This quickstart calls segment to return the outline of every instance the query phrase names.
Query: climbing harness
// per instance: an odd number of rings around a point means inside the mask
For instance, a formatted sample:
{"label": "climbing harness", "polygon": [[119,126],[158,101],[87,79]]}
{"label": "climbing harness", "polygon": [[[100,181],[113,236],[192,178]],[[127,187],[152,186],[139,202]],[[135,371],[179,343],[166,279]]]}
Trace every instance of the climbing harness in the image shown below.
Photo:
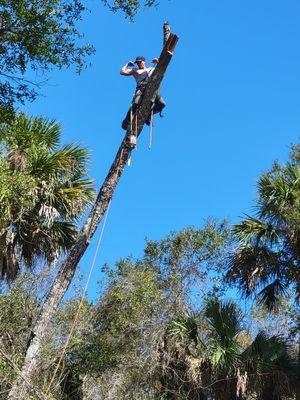
{"label": "climbing harness", "polygon": [[92,274],[95,264],[99,251],[106,224],[109,211],[112,199],[108,205],[100,234],[98,240],[96,248],[92,262],[89,271],[88,277],[79,303],[71,325],[65,344],[63,348],[62,353],[53,372],[50,382],[45,393],[47,397],[49,395],[50,391],[60,366],[65,355],[69,344],[73,334],[81,309],[83,305],[84,301]]}

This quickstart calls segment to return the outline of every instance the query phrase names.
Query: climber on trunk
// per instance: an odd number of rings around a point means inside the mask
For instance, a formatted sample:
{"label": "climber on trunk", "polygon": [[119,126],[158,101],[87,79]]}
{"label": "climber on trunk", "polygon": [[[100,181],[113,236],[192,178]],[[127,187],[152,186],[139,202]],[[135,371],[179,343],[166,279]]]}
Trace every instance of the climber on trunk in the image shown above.
{"label": "climber on trunk", "polygon": [[[121,68],[120,74],[125,76],[129,76],[133,75],[136,81],[137,85],[135,93],[133,98],[131,107],[122,123],[122,129],[127,130],[132,114],[134,114],[137,108],[141,101],[144,91],[149,80],[155,68],[156,67],[146,67],[146,59],[142,56],[137,56],[134,63],[130,61]],[[154,97],[152,100],[154,104],[152,108],[153,113],[161,113],[166,104],[164,100],[160,94],[156,92]],[[147,126],[150,124],[151,116],[151,112],[146,122]],[[159,62],[158,58],[154,58],[152,61],[154,65]],[[137,68],[133,68],[135,63],[137,64]]]}

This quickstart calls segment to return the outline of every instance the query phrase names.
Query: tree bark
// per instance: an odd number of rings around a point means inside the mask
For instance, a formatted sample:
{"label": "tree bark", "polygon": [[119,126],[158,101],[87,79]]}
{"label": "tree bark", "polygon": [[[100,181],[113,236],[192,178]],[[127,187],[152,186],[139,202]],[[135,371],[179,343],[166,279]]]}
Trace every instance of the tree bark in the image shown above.
{"label": "tree bark", "polygon": [[[10,392],[8,398],[10,400],[24,400],[30,395],[39,364],[42,351],[42,343],[50,327],[51,321],[62,298],[66,292],[71,282],[79,262],[90,242],[113,196],[116,187],[123,171],[130,156],[132,149],[129,144],[130,129],[129,127],[119,148],[114,161],[102,186],[99,191],[97,198],[87,220],[78,236],[76,241],[65,258],[54,282],[43,305],[32,332],[32,339],[27,351],[23,367]],[[134,121],[137,121],[135,129],[137,137],[141,132],[144,124],[149,115],[152,104],[152,99],[162,80],[172,56],[179,37],[171,33],[161,53],[159,61],[145,90],[143,98],[134,116]]]}

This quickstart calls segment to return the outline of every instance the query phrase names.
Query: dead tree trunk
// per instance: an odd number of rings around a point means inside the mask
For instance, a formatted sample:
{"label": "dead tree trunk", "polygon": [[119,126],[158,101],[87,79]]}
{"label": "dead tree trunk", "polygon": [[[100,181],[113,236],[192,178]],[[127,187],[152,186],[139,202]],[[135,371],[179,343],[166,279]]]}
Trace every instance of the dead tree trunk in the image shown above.
{"label": "dead tree trunk", "polygon": [[[104,182],[100,189],[94,205],[85,224],[65,259],[42,307],[34,327],[32,331],[33,337],[27,351],[23,367],[10,392],[8,398],[10,400],[24,400],[30,395],[40,360],[42,348],[42,343],[50,327],[51,321],[62,298],[66,292],[71,282],[79,262],[90,242],[112,198],[117,184],[129,158],[132,150],[129,144],[130,128],[129,128],[119,148],[114,161]],[[134,116],[136,123],[135,131],[138,136],[142,130],[144,124],[149,115],[152,104],[152,99],[162,80],[172,56],[179,37],[171,33],[161,53],[159,61],[145,90],[143,98]]]}

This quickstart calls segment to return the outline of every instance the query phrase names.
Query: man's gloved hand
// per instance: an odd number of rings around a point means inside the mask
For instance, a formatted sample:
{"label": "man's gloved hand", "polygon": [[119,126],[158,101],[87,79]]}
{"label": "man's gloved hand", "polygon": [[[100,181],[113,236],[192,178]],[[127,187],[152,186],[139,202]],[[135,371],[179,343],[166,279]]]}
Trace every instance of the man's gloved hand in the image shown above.
{"label": "man's gloved hand", "polygon": [[131,61],[130,60],[127,64],[128,66],[133,67],[134,65],[135,64]]}
{"label": "man's gloved hand", "polygon": [[154,58],[152,61],[152,63],[153,63],[157,64],[159,61],[159,59],[158,58]]}

